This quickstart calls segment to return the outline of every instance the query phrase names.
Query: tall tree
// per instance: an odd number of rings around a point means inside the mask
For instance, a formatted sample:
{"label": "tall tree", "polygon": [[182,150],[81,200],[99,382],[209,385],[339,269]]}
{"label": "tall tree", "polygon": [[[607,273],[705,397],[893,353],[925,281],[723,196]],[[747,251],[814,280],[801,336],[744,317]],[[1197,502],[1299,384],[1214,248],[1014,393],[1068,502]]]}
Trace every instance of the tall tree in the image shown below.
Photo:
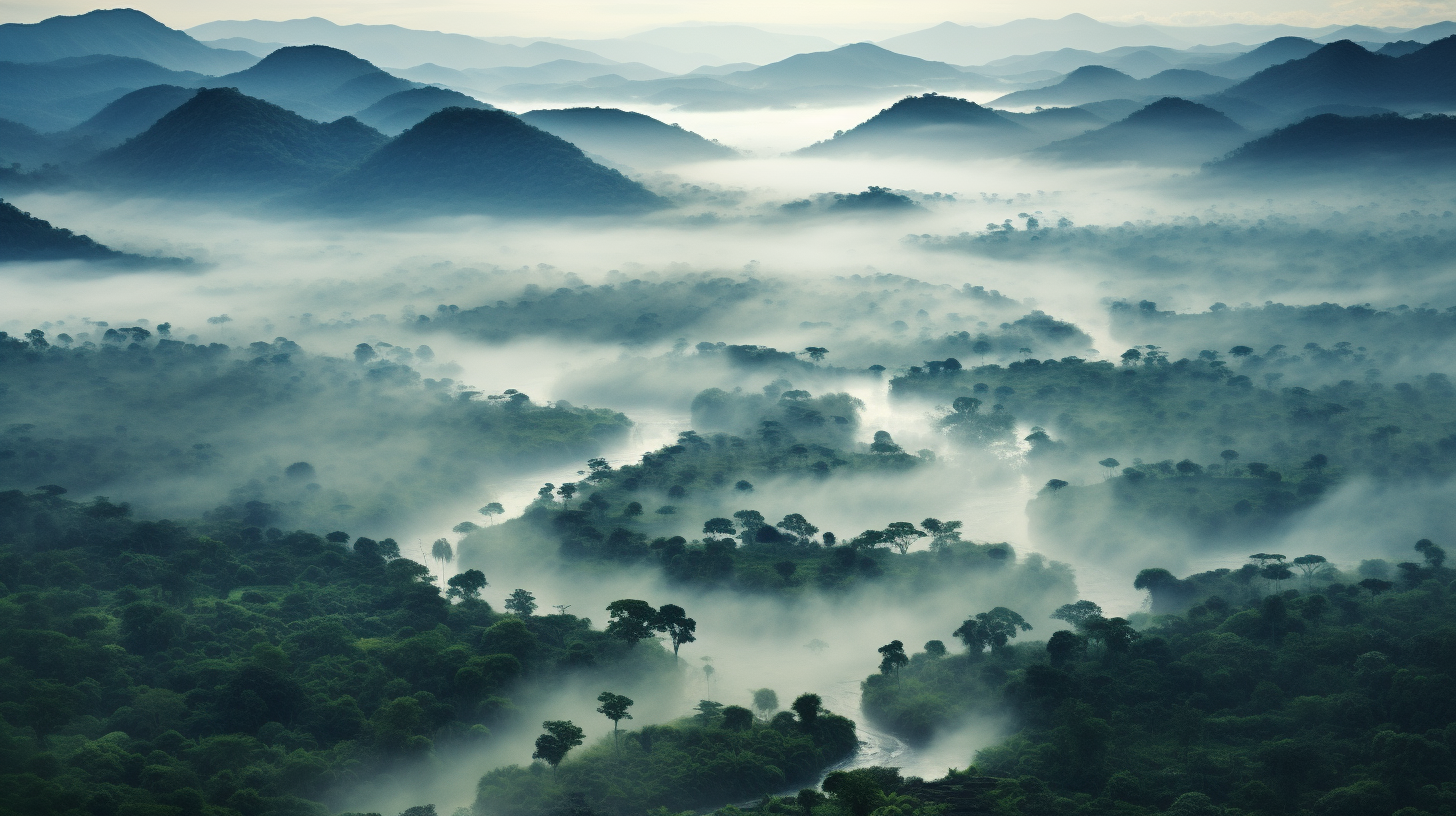
{"label": "tall tree", "polygon": [[890,643],[881,647],[877,650],[882,657],[879,668],[882,674],[894,674],[898,683],[901,668],[909,663],[909,659],[905,652],[903,643],[899,640],[894,640]]}
{"label": "tall tree", "polygon": [[533,614],[537,607],[535,596],[527,590],[517,588],[507,599],[504,605],[507,610],[523,618],[529,617]]}
{"label": "tall tree", "polygon": [[544,760],[554,768],[557,767],[571,749],[582,744],[584,736],[583,730],[570,721],[544,721],[543,726],[546,732],[538,737],[535,742],[535,751],[531,758]]}
{"label": "tall tree", "polygon": [[621,599],[608,604],[609,622],[606,628],[607,633],[624,641],[631,646],[644,639],[650,638],[656,630],[657,611],[644,601],[633,599]]}
{"label": "tall tree", "polygon": [[597,699],[601,704],[596,710],[604,715],[613,722],[614,751],[618,744],[618,732],[619,724],[622,719],[633,719],[627,711],[635,702],[630,698],[607,691],[603,691]]}
{"label": "tall tree", "polygon": [[753,706],[765,720],[779,707],[778,696],[774,690],[767,688],[761,688],[753,692]]}
{"label": "tall tree", "polygon": [[673,646],[675,658],[681,645],[696,641],[694,633],[696,626],[695,620],[687,617],[683,608],[672,604],[666,604],[659,608],[654,619],[654,630],[667,634]]}

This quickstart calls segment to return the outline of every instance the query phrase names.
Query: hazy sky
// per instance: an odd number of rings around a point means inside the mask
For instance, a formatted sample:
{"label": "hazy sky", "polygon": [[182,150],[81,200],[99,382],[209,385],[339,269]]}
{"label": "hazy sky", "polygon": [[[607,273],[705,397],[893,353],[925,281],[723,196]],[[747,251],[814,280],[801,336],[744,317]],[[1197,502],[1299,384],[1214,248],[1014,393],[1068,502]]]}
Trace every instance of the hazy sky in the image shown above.
{"label": "hazy sky", "polygon": [[[1146,20],[1166,23],[1283,22],[1304,25],[1344,24],[1415,25],[1456,17],[1456,0],[1206,0],[1153,7],[1131,0],[1052,0],[1031,6],[1010,0],[981,0],[971,3],[948,0],[836,0],[832,3],[776,0],[537,0],[526,2],[454,0],[217,0],[134,0],[131,4],[173,27],[183,28],[218,19],[285,19],[319,15],[340,23],[382,23],[483,35],[587,37],[623,35],[655,26],[694,21],[749,23],[778,30],[817,33],[842,41],[888,36],[949,20],[964,24],[988,25],[1028,16],[1051,18],[1078,11],[1108,21]],[[7,22],[32,22],[57,14],[73,14],[97,7],[82,0],[0,0],[0,18]]]}

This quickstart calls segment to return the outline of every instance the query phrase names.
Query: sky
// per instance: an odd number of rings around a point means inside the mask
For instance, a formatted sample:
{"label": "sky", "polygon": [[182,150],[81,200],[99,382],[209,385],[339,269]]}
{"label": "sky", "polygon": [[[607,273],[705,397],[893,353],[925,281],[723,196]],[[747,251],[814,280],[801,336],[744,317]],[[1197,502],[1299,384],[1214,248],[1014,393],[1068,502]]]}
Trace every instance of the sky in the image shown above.
{"label": "sky", "polygon": [[[1456,0],[1208,0],[1150,5],[1139,0],[1050,0],[1031,6],[1012,0],[903,0],[833,0],[600,0],[533,0],[529,2],[445,0],[132,0],[131,5],[178,29],[221,19],[288,19],[318,15],[339,23],[381,23],[486,36],[610,37],[691,21],[748,24],[784,32],[818,34],[840,42],[882,38],[950,21],[962,24],[993,25],[1028,16],[1053,18],[1076,12],[1111,22],[1143,21],[1168,24],[1285,23],[1300,25],[1355,24],[1410,26],[1456,18]],[[0,21],[33,22],[55,15],[80,13],[97,7],[82,0],[0,0]]]}

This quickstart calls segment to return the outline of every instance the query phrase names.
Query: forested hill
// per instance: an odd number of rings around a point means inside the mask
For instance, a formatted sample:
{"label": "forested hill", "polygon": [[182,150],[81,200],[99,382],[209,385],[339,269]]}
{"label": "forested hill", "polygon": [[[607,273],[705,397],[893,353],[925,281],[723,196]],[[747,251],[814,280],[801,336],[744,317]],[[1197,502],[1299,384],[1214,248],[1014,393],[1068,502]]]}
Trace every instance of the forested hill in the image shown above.
{"label": "forested hill", "polygon": [[[49,336],[38,328],[17,339],[0,334],[0,488],[28,489],[47,482],[130,501],[150,513],[194,515],[225,502],[257,520],[249,523],[344,527],[363,525],[386,532],[412,513],[476,488],[484,471],[524,461],[573,461],[593,454],[631,425],[624,415],[609,410],[535,404],[525,393],[482,395],[450,379],[425,378],[413,366],[428,366],[434,355],[428,347],[405,348],[382,342],[358,345],[349,359],[315,354],[284,338],[233,347],[174,338],[171,323],[124,326],[80,323]],[[101,405],[107,406],[106,422],[98,420]]]}
{"label": "forested hill", "polygon": [[113,261],[131,257],[103,245],[84,235],[74,233],[69,230],[52,226],[49,222],[39,219],[7,202],[0,201],[0,262],[23,260],[35,261],[72,259]]}
{"label": "forested hill", "polygon": [[532,615],[531,603],[506,616],[478,598],[487,578],[473,569],[449,581],[453,605],[429,579],[427,567],[401,557],[394,541],[247,526],[223,513],[204,521],[133,521],[126,506],[100,498],[84,503],[68,501],[56,485],[34,492],[0,491],[0,690],[0,813],[51,816],[94,814],[165,816],[322,816],[327,793],[372,784],[387,788],[396,774],[418,771],[434,752],[491,744],[491,728],[513,720],[515,689],[559,685],[576,675],[591,685],[636,682],[669,666],[673,657],[654,642],[632,647],[572,615]]}
{"label": "forested hill", "polygon": [[[888,662],[864,683],[866,712],[900,733],[925,736],[973,711],[1012,718],[1014,734],[977,754],[968,776],[997,776],[981,800],[988,811],[1013,816],[1060,813],[1170,814],[1367,816],[1448,813],[1456,804],[1449,773],[1456,742],[1456,625],[1456,576],[1440,547],[1424,539],[1388,579],[1341,574],[1319,559],[1287,562],[1284,555],[1257,553],[1248,569],[1195,576],[1187,581],[1201,590],[1186,613],[1133,622],[1105,616],[1085,600],[1059,609],[1046,641],[1011,645],[1019,617],[1004,608],[975,616],[953,634],[970,648],[948,652],[939,640],[903,663]],[[1167,593],[1171,574],[1148,569],[1136,583]]]}

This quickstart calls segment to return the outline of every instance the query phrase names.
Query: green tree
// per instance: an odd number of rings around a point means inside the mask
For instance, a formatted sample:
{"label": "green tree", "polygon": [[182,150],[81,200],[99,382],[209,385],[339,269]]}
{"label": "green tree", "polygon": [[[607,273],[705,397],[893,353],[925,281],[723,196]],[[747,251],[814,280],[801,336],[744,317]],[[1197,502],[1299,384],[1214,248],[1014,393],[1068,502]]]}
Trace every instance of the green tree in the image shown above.
{"label": "green tree", "polygon": [[546,732],[536,739],[534,752],[531,758],[544,760],[554,768],[558,766],[572,748],[583,744],[584,731],[569,721],[544,721],[543,726]]}
{"label": "green tree", "polygon": [[479,512],[493,522],[494,517],[504,513],[504,509],[502,504],[498,502],[491,502],[480,508]]}
{"label": "green tree", "polygon": [[656,630],[657,611],[644,601],[633,599],[622,599],[613,602],[606,608],[609,614],[609,622],[606,627],[606,632],[632,646],[644,639],[651,638]]}
{"label": "green tree", "polygon": [[925,537],[926,533],[916,528],[913,523],[900,521],[889,524],[884,531],[884,541],[902,555],[906,554],[915,540]]}
{"label": "green tree", "polygon": [[952,634],[962,640],[972,655],[981,653],[988,647],[994,650],[1004,648],[1010,639],[1014,638],[1022,631],[1030,631],[1033,627],[1017,613],[1005,607],[996,607],[987,612],[980,613],[968,619]]}
{"label": "green tree", "polygon": [[805,693],[795,699],[791,707],[799,718],[800,722],[806,725],[814,724],[822,710],[822,700],[817,694]]}
{"label": "green tree", "polygon": [[504,605],[507,610],[523,618],[530,617],[538,607],[535,596],[527,590],[517,588],[507,599]]}
{"label": "green tree", "polygon": [[724,708],[723,704],[714,701],[706,700],[700,700],[699,704],[694,708],[699,713],[693,716],[697,720],[705,727],[713,724],[720,715]]}
{"label": "green tree", "polygon": [[824,802],[826,797],[818,791],[812,788],[806,788],[800,790],[794,799],[796,803],[802,811],[804,816],[813,816],[813,809]]}
{"label": "green tree", "polygon": [[901,668],[910,662],[905,652],[903,643],[899,640],[894,640],[890,643],[877,649],[882,658],[879,667],[880,672],[887,675],[893,673],[898,683]]}
{"label": "green tree", "polygon": [[447,597],[458,598],[465,600],[478,600],[482,589],[489,584],[480,570],[469,569],[448,579],[447,584],[448,588]]}
{"label": "green tree", "polygon": [[1074,603],[1061,606],[1049,617],[1060,620],[1071,624],[1078,629],[1082,629],[1087,621],[1094,618],[1100,618],[1104,615],[1101,607],[1093,602],[1085,600],[1080,600]]}
{"label": "green tree", "polygon": [[628,697],[607,691],[603,691],[596,700],[601,704],[596,710],[613,722],[614,751],[618,744],[618,732],[619,724],[622,719],[632,719],[632,715],[628,714],[628,708],[634,705],[634,701]]}
{"label": "green tree", "polygon": [[655,631],[667,634],[673,646],[674,657],[678,656],[679,646],[696,641],[695,633],[696,623],[694,619],[686,617],[685,610],[677,605],[667,604],[658,609],[654,621],[654,627]]}
{"label": "green tree", "polygon": [[705,522],[702,530],[703,534],[731,536],[735,534],[736,530],[733,521],[729,519],[720,517],[716,517],[710,519]]}
{"label": "green tree", "polygon": [[735,705],[728,705],[722,709],[723,721],[723,728],[732,731],[743,731],[752,728],[753,716],[749,709]]}
{"label": "green tree", "polygon": [[774,690],[767,688],[761,688],[753,692],[753,708],[758,711],[763,719],[767,720],[771,714],[778,710],[779,704],[778,696]]}
{"label": "green tree", "polygon": [[453,560],[454,554],[453,549],[447,539],[443,538],[439,538],[433,543],[431,551],[431,557],[443,566]]}

